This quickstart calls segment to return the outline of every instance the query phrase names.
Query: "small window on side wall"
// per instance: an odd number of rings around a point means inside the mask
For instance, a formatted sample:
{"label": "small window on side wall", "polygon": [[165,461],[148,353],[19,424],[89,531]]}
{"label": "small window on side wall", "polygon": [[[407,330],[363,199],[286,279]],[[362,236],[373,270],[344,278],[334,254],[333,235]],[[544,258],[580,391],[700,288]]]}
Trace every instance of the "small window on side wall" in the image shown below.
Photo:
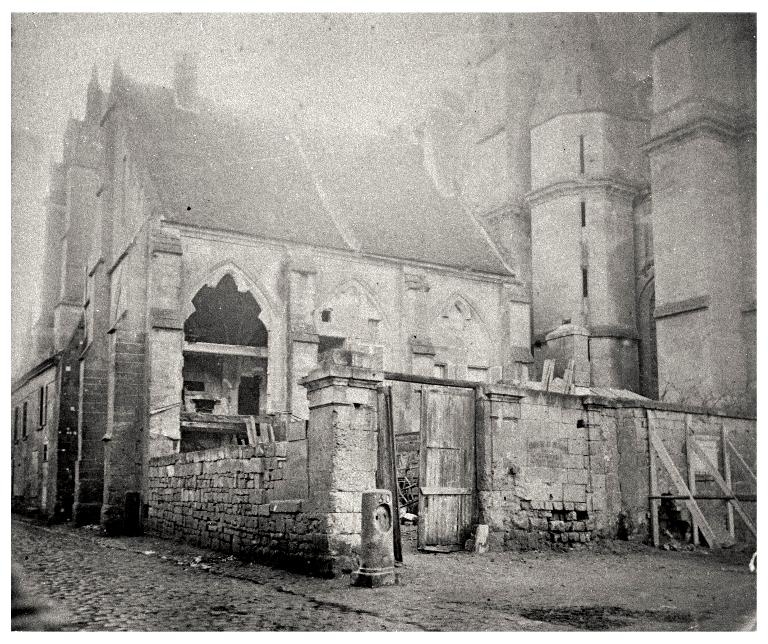
{"label": "small window on side wall", "polygon": [[43,427],[47,424],[48,414],[48,390],[47,386],[40,386],[38,394],[38,422],[39,428]]}

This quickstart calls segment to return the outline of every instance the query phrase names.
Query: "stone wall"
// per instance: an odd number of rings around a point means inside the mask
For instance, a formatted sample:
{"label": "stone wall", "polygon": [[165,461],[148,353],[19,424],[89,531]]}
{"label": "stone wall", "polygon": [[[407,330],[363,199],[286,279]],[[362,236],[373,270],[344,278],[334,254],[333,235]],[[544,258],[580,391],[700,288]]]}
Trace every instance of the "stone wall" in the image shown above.
{"label": "stone wall", "polygon": [[[754,472],[756,463],[755,419],[722,415],[651,402],[642,406],[613,405],[608,407],[594,406],[590,400],[590,422],[601,426],[614,444],[615,463],[610,491],[613,499],[612,522],[609,533],[645,540],[649,534],[649,506],[648,413],[653,415],[656,432],[685,483],[693,476],[696,494],[718,496],[724,494],[693,453],[689,454],[685,439],[686,427],[692,428],[696,440],[724,478],[723,433]],[[665,502],[660,515],[662,533],[666,529],[679,539],[685,540],[685,522],[690,530],[691,517],[683,501]],[[723,543],[729,540],[725,502],[720,500],[698,500],[699,506],[718,539]],[[733,491],[738,495],[756,495],[756,489],[747,472],[732,451],[729,455]],[[656,462],[659,495],[679,495],[660,458]],[[736,541],[753,543],[754,537],[735,512],[734,529]],[[741,504],[752,522],[756,524],[756,502],[742,500]]]}
{"label": "stone wall", "polygon": [[492,546],[509,549],[540,547],[547,544],[590,541],[595,530],[604,531],[604,464],[600,462],[602,441],[590,441],[580,397],[532,392],[523,397],[522,392],[494,386],[479,403],[484,407],[484,443],[477,447],[483,453],[479,494],[481,521],[489,524]]}
{"label": "stone wall", "polygon": [[[697,440],[722,470],[722,442],[723,430],[754,472],[755,454],[755,420],[651,401],[561,394],[498,384],[476,387],[476,502],[474,522],[489,525],[490,546],[495,549],[522,549],[587,543],[597,537],[649,540],[649,492],[648,417],[655,418],[657,432],[685,481],[690,461],[700,494],[720,494],[712,479],[686,455],[685,428],[692,428]],[[355,356],[337,349],[324,355],[320,367],[302,382],[308,391],[310,423],[291,423],[281,428],[278,442],[155,457],[149,461],[147,528],[154,533],[308,573],[330,575],[355,569],[361,545],[361,493],[375,487],[377,462],[377,392],[384,375],[368,368],[353,366]],[[717,500],[699,503],[719,538],[727,540],[725,501]],[[671,530],[691,522],[683,503],[670,501],[661,527]],[[733,488],[739,494],[752,494],[754,488],[745,469],[732,457]],[[677,493],[658,460],[659,492]],[[739,516],[734,522],[736,540],[752,540]],[[754,522],[754,504],[745,502]]]}
{"label": "stone wall", "polygon": [[362,366],[351,366],[363,358],[337,349],[324,356],[320,366],[301,382],[307,388],[309,423],[287,420],[275,430],[284,440],[251,446],[236,446],[196,452],[159,456],[149,459],[146,527],[150,532],[312,574],[331,575],[356,569],[361,542],[361,492],[375,488],[377,443],[377,388],[383,380],[381,374]]}
{"label": "stone wall", "polygon": [[[55,500],[49,496],[49,449],[55,449],[57,410],[58,405],[56,384],[58,373],[56,359],[50,359],[22,379],[11,393],[11,416],[9,424],[12,438],[11,456],[12,460],[12,506],[15,511],[48,514],[52,508]],[[41,414],[41,392],[47,391],[48,398],[42,396],[43,410]]]}
{"label": "stone wall", "polygon": [[305,572],[325,575],[333,571],[333,560],[329,555],[327,531],[328,520],[325,514],[306,512],[307,500],[281,499],[281,487],[287,476],[286,457],[288,443],[279,442],[248,446],[241,446],[155,457],[149,463],[147,526],[150,532],[166,538],[180,539],[204,547]]}
{"label": "stone wall", "polygon": [[[494,386],[487,388],[479,403],[483,409],[483,425],[478,433],[478,522],[489,524],[492,547],[517,549],[591,540],[595,537],[650,540],[649,499],[648,415],[653,415],[657,433],[686,484],[691,467],[697,494],[717,496],[724,494],[694,455],[687,456],[686,428],[692,429],[698,442],[724,477],[723,431],[754,473],[755,469],[755,420],[656,402],[585,397]],[[668,501],[661,512],[661,528],[683,541],[690,539],[691,517],[683,501]],[[729,542],[726,506],[723,500],[699,500],[698,505],[721,543]],[[755,495],[754,481],[736,457],[730,455],[732,487],[737,495]],[[660,494],[680,495],[660,459],[656,458]],[[734,512],[734,530],[736,541],[753,542],[754,538],[738,514]],[[756,518],[756,502],[746,500],[741,503],[754,525]]]}

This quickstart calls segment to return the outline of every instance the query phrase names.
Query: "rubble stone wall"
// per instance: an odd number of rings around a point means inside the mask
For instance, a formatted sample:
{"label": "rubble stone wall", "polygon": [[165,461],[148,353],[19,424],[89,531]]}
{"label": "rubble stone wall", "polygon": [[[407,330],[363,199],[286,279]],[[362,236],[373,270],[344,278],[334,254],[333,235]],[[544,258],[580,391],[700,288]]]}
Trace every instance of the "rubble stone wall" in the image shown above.
{"label": "rubble stone wall", "polygon": [[326,514],[306,512],[306,499],[285,499],[282,493],[287,476],[286,441],[249,446],[238,446],[155,457],[149,461],[148,531],[163,537],[183,540],[196,545],[312,574],[331,575],[335,561],[329,556],[328,539],[328,518]]}

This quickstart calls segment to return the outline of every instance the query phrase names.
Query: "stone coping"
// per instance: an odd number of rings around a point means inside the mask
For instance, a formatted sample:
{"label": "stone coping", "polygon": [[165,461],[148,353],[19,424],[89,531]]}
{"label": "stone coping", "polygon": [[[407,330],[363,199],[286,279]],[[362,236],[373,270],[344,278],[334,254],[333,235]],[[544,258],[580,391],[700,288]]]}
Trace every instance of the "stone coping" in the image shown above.
{"label": "stone coping", "polygon": [[149,458],[149,466],[163,466],[187,463],[206,462],[229,459],[236,460],[264,457],[285,457],[287,442],[282,441],[271,443],[261,443],[257,445],[241,446],[229,446],[193,452],[183,452],[153,457]]}
{"label": "stone coping", "polygon": [[734,410],[717,409],[679,403],[667,402],[646,399],[611,399],[598,396],[587,395],[582,397],[584,405],[591,405],[618,408],[640,408],[664,411],[687,413],[731,418],[756,421],[756,416]]}

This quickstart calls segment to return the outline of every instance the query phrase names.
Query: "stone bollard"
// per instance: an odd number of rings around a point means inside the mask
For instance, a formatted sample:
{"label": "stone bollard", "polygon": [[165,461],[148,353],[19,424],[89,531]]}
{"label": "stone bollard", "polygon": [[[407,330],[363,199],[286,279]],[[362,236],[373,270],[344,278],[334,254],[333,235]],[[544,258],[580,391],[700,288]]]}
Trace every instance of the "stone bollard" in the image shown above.
{"label": "stone bollard", "polygon": [[351,575],[351,584],[356,586],[375,587],[396,584],[394,566],[392,501],[390,491],[380,489],[362,493],[361,550],[361,564],[359,570]]}

